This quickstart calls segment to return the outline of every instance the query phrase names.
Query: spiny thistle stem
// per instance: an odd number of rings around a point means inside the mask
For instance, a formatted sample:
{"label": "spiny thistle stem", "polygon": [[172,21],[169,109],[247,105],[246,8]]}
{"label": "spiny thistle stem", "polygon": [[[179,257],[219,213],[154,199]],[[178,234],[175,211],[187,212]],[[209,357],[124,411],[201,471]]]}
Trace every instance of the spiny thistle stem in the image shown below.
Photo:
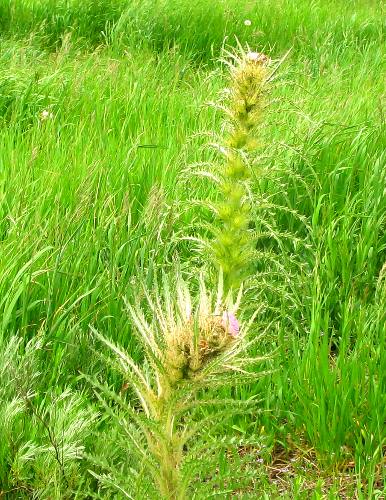
{"label": "spiny thistle stem", "polygon": [[250,153],[257,147],[256,134],[264,106],[265,89],[268,77],[267,66],[268,58],[262,54],[242,51],[240,56],[233,56],[234,62],[229,64],[231,77],[228,103],[225,110],[228,117],[229,132],[225,142],[224,154],[225,158],[225,164],[220,176],[219,186],[220,198],[215,207],[217,215],[221,222],[221,228],[215,232],[215,240],[211,246],[217,266],[223,269],[225,290],[237,289],[246,276],[253,251],[253,242],[248,230],[251,216],[250,195],[251,170],[250,161]]}

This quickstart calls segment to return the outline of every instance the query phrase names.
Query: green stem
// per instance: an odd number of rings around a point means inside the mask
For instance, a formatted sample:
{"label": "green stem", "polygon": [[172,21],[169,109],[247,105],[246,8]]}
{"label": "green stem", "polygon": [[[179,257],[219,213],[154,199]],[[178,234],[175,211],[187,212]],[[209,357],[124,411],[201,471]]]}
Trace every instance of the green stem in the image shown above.
{"label": "green stem", "polygon": [[157,447],[159,451],[158,458],[160,470],[159,477],[159,487],[162,497],[166,500],[179,500],[184,498],[184,493],[180,473],[182,458],[182,440],[179,434],[175,429],[175,423],[174,414],[168,401],[163,400],[160,406],[161,410],[160,423],[164,429],[163,434],[164,439],[162,443],[158,443]]}

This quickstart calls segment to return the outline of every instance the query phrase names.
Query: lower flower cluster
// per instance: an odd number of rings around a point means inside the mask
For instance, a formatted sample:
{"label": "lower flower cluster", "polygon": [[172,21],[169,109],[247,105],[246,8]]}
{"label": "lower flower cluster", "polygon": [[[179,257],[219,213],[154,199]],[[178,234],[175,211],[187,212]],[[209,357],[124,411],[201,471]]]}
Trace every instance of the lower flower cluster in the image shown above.
{"label": "lower flower cluster", "polygon": [[196,318],[191,318],[168,338],[166,343],[164,357],[165,370],[171,383],[176,383],[183,379],[189,379],[194,378],[203,367],[212,359],[217,355],[225,351],[235,343],[238,339],[240,331],[240,326],[235,314],[225,310],[218,314],[213,314],[205,316],[199,316]]}

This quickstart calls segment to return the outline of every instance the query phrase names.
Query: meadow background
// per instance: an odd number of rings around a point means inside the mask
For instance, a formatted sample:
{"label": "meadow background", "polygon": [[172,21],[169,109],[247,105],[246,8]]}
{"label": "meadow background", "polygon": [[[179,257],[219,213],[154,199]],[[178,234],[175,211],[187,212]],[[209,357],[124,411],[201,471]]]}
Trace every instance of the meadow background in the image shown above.
{"label": "meadow background", "polygon": [[[237,484],[237,461],[222,454],[217,461],[218,482],[226,484],[229,492],[216,495],[221,498],[384,498],[386,393],[385,325],[386,321],[386,153],[384,104],[385,90],[385,4],[380,1],[313,0],[228,1],[147,0],[1,0],[0,13],[0,498],[126,498],[118,486],[131,466],[126,441],[83,375],[106,382],[118,392],[125,381],[105,362],[89,325],[126,348],[136,360],[142,359],[124,303],[138,298],[142,280],[151,288],[156,274],[179,266],[187,279],[197,275],[203,260],[186,237],[203,235],[202,221],[211,217],[192,202],[217,196],[210,183],[193,175],[193,163],[217,160],[207,143],[222,132],[222,114],[208,102],[217,101],[226,83],[226,71],[219,61],[223,46],[235,46],[235,39],[277,60],[291,49],[276,78],[263,124],[253,186],[255,227],[261,234],[256,247],[273,258],[253,262],[253,283],[247,291],[249,309],[259,311],[253,328],[266,334],[253,355],[269,355],[254,383],[238,389],[231,397],[261,400],[261,410],[229,421],[224,432],[250,444],[237,450],[248,457],[250,483],[244,488]],[[90,471],[107,476],[112,485],[102,484]],[[194,498],[210,498],[206,488]]]}

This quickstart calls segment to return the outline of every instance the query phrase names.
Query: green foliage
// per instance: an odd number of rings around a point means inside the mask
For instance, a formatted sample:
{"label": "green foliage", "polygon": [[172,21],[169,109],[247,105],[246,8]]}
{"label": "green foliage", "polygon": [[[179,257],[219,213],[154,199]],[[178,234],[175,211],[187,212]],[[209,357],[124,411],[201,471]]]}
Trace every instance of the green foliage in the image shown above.
{"label": "green foliage", "polygon": [[[280,52],[286,52],[291,45],[300,53],[312,58],[320,56],[326,46],[330,53],[349,46],[353,50],[361,50],[372,44],[381,42],[384,35],[384,7],[382,3],[369,0],[354,0],[348,4],[346,0],[315,0],[312,5],[300,4],[293,0],[277,0],[273,7],[271,0],[263,0],[256,4],[252,2],[233,0],[220,0],[188,2],[184,0],[161,0],[151,1],[125,0],[21,0],[17,1],[3,0],[0,9],[0,27],[3,33],[20,38],[37,32],[39,44],[52,49],[60,46],[66,33],[71,33],[76,41],[86,47],[94,47],[102,43],[111,44],[123,49],[129,45],[139,45],[161,51],[171,47],[175,47],[199,60],[209,62],[213,51],[219,56],[225,38],[231,40],[236,36],[243,45],[246,41],[258,45],[257,49],[264,51],[271,47]],[[245,19],[251,20],[251,26],[244,26]],[[330,15],[333,8],[334,16]]]}
{"label": "green foliage", "polygon": [[40,357],[40,353],[43,348],[43,338],[39,336],[22,347],[22,339],[13,336],[9,342],[2,342],[0,350],[0,396],[1,400],[0,421],[1,442],[0,447],[0,483],[5,494],[15,493],[19,499],[25,495],[34,494],[40,497],[51,496],[55,498],[67,498],[66,490],[70,493],[81,479],[80,462],[87,439],[97,418],[97,413],[90,406],[86,406],[83,396],[68,389],[60,391],[50,386],[45,393],[39,390],[39,380],[44,373]]}

